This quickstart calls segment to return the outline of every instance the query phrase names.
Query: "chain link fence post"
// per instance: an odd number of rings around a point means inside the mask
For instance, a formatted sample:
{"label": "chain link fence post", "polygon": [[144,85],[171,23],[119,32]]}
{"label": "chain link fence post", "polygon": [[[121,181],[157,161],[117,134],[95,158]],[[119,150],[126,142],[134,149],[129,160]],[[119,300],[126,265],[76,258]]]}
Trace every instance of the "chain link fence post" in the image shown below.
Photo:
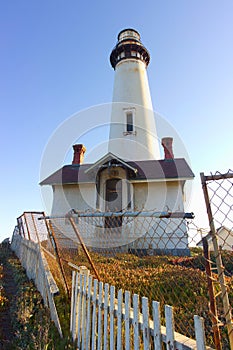
{"label": "chain link fence post", "polygon": [[205,260],[206,273],[207,277],[208,288],[210,300],[210,313],[212,322],[212,326],[214,335],[214,341],[216,349],[217,350],[221,350],[222,348],[221,344],[221,340],[219,328],[219,322],[217,312],[216,299],[214,291],[214,285],[213,287],[214,280],[212,275],[211,266],[210,254],[208,246],[208,242],[205,236],[202,240],[203,242],[203,248]]}
{"label": "chain link fence post", "polygon": [[56,259],[58,263],[60,271],[62,277],[63,283],[65,290],[65,291],[68,295],[70,294],[69,289],[68,283],[67,281],[66,274],[65,272],[62,264],[60,255],[56,240],[52,224],[49,219],[48,221],[48,225],[50,233],[53,239],[55,253]]}
{"label": "chain link fence post", "polygon": [[[206,183],[208,179],[203,173],[200,174],[202,186],[207,212],[209,223],[210,228],[210,232],[212,239],[216,262],[218,273],[219,280],[221,289],[223,305],[226,322],[228,334],[230,345],[231,350],[233,350],[233,329],[231,311],[226,283],[225,279],[224,270],[222,259],[219,247],[218,242],[215,226],[214,219],[212,212],[210,200]],[[213,175],[212,177],[213,181],[214,179]]]}

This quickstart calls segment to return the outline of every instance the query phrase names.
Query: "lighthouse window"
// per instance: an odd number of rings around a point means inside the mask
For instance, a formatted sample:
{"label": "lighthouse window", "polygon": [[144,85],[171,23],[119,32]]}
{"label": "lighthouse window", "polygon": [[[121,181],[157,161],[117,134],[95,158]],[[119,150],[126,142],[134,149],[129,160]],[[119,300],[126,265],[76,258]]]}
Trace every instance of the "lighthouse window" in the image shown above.
{"label": "lighthouse window", "polygon": [[127,112],[126,115],[126,131],[130,133],[133,132],[133,113],[131,112]]}
{"label": "lighthouse window", "polygon": [[125,129],[123,133],[124,136],[131,135],[136,135],[135,124],[135,117],[136,111],[135,107],[132,107],[128,108],[124,108],[125,122]]}

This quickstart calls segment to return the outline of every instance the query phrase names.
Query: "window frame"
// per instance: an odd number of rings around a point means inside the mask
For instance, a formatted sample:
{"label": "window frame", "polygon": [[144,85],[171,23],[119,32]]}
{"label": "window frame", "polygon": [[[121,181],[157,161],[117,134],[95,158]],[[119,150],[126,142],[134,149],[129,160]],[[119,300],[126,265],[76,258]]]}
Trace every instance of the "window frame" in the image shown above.
{"label": "window frame", "polygon": [[[124,109],[125,118],[125,131],[123,133],[124,136],[131,135],[136,135],[135,124],[135,108],[131,107],[133,108],[128,108]],[[131,123],[128,123],[129,114],[132,119]],[[131,126],[131,128],[129,128],[133,130],[129,130],[128,126]]]}

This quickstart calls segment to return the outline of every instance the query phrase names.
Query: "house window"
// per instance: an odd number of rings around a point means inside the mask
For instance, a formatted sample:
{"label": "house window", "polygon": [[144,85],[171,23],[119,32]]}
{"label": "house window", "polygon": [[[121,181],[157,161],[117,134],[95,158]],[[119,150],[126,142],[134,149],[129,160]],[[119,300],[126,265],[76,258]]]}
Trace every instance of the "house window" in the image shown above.
{"label": "house window", "polygon": [[135,130],[132,129],[134,128],[133,121],[133,113],[131,112],[127,112],[126,115],[126,131],[130,133],[131,133]]}

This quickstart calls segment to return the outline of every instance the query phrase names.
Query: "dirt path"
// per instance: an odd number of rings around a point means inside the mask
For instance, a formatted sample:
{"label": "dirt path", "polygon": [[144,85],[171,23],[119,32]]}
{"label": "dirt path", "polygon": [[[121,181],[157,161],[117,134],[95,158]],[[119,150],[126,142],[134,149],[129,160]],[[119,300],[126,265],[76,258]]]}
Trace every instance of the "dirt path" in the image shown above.
{"label": "dirt path", "polygon": [[3,287],[4,295],[8,301],[5,306],[0,309],[0,350],[5,350],[12,349],[11,345],[14,338],[14,332],[13,332],[11,316],[10,311],[10,306],[16,295],[17,285],[14,279],[14,275],[13,270],[9,262],[11,260],[17,259],[11,251],[9,247],[0,245],[0,263],[2,266],[2,275],[1,284]]}

